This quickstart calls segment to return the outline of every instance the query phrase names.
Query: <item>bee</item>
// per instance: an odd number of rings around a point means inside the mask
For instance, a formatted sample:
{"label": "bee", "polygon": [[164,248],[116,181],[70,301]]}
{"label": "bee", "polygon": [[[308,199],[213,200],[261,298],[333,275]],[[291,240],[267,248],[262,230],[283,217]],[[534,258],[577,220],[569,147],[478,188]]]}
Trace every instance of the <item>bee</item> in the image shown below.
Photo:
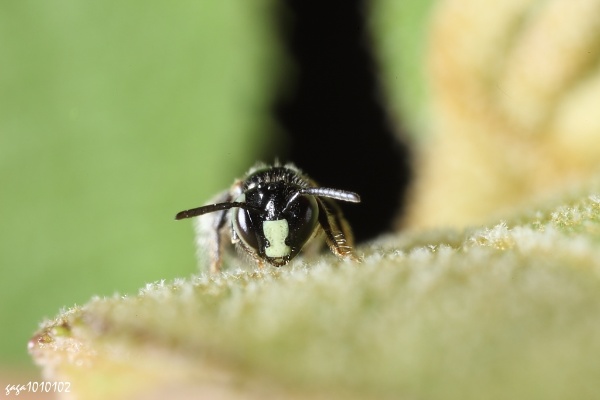
{"label": "bee", "polygon": [[174,219],[178,220],[211,214],[198,220],[196,226],[199,247],[207,251],[210,272],[218,272],[221,268],[224,243],[229,241],[236,247],[250,256],[262,269],[266,263],[276,267],[287,265],[314,237],[323,237],[332,253],[340,258],[359,261],[352,250],[353,242],[352,231],[335,200],[356,203],[360,202],[359,194],[347,191],[319,186],[292,164],[281,165],[277,162],[273,165],[259,164],[251,169],[243,179],[236,180],[230,189],[221,193],[213,199],[213,203],[177,213]]}

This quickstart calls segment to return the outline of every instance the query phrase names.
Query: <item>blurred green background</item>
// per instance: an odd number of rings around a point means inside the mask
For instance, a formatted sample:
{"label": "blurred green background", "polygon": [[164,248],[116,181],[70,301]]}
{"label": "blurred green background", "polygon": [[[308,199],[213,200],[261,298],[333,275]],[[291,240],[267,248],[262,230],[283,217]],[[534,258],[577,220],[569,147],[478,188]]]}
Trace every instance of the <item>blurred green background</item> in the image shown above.
{"label": "blurred green background", "polygon": [[277,143],[269,111],[271,99],[279,82],[278,46],[271,0],[240,1],[236,0],[127,3],[119,1],[21,0],[0,2],[0,265],[2,269],[0,293],[0,366],[31,365],[26,349],[27,341],[42,319],[56,315],[60,308],[86,302],[91,296],[135,292],[147,282],[196,273],[191,222],[175,222],[173,216],[180,210],[201,205],[208,198],[223,189]]}
{"label": "blurred green background", "polygon": [[[258,159],[268,160],[285,144],[270,113],[273,98],[282,90],[285,68],[290,66],[278,29],[284,5],[273,0],[219,0],[129,3],[112,0],[82,2],[73,0],[0,0],[0,371],[16,367],[32,367],[26,349],[27,341],[42,319],[56,315],[60,308],[85,303],[91,296],[134,293],[148,282],[196,273],[191,222],[174,222],[175,212],[199,205],[228,185]],[[367,21],[375,39],[374,43],[391,112],[399,115],[405,110],[404,122],[417,130],[422,121],[423,90],[421,57],[426,14],[432,0],[399,2],[380,0],[367,2]]]}

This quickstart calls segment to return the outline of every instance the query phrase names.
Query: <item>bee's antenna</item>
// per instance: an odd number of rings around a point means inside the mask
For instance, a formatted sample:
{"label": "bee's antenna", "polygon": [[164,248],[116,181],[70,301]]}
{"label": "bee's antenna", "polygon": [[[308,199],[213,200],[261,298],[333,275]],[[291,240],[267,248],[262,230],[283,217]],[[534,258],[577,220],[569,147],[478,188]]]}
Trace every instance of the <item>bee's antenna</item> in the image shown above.
{"label": "bee's antenna", "polygon": [[204,214],[228,209],[237,207],[256,212],[263,214],[262,210],[256,207],[250,206],[248,204],[239,202],[228,202],[226,203],[218,203],[182,211],[176,214],[175,219],[178,220],[199,216]]}
{"label": "bee's antenna", "polygon": [[351,202],[355,203],[359,203],[361,200],[359,195],[353,192],[345,191],[337,189],[327,188],[322,188],[320,187],[316,188],[310,187],[312,188],[302,188],[296,191],[288,198],[287,203],[283,211],[286,211],[296,198],[301,195],[310,195],[318,197],[322,197],[331,198],[337,200]]}
{"label": "bee's antenna", "polygon": [[337,200],[355,203],[359,203],[361,201],[360,196],[356,193],[337,189],[329,188],[316,187],[316,188],[311,187],[309,188],[303,188],[298,191],[299,195],[306,194],[314,196],[321,197],[331,198]]}

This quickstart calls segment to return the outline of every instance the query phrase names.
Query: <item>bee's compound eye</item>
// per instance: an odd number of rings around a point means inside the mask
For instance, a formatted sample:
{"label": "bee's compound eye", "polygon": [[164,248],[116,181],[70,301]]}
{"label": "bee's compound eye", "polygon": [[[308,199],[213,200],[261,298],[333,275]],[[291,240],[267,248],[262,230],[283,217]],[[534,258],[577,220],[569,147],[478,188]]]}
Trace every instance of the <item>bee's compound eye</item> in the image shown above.
{"label": "bee's compound eye", "polygon": [[290,208],[290,212],[287,217],[290,227],[290,235],[288,241],[289,245],[298,250],[310,239],[316,228],[318,220],[318,207],[315,199],[311,196],[301,196],[294,200]]}
{"label": "bee's compound eye", "polygon": [[255,250],[258,250],[258,246],[259,248],[255,225],[248,211],[241,208],[237,208],[233,210],[232,223],[233,221],[233,227],[238,236],[246,245]]}

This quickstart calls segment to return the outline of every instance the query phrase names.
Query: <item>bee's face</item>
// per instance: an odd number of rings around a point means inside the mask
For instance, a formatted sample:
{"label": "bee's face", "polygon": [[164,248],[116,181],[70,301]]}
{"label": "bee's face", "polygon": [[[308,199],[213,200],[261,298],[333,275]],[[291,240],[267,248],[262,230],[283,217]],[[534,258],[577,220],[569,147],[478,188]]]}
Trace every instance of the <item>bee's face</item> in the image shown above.
{"label": "bee's face", "polygon": [[318,207],[315,198],[310,195],[298,195],[298,188],[283,182],[260,184],[248,190],[238,198],[236,202],[248,204],[249,208],[232,208],[231,213],[232,226],[238,236],[249,250],[253,251],[272,265],[279,266],[287,264],[302,248],[307,241],[312,237],[318,225]]}

